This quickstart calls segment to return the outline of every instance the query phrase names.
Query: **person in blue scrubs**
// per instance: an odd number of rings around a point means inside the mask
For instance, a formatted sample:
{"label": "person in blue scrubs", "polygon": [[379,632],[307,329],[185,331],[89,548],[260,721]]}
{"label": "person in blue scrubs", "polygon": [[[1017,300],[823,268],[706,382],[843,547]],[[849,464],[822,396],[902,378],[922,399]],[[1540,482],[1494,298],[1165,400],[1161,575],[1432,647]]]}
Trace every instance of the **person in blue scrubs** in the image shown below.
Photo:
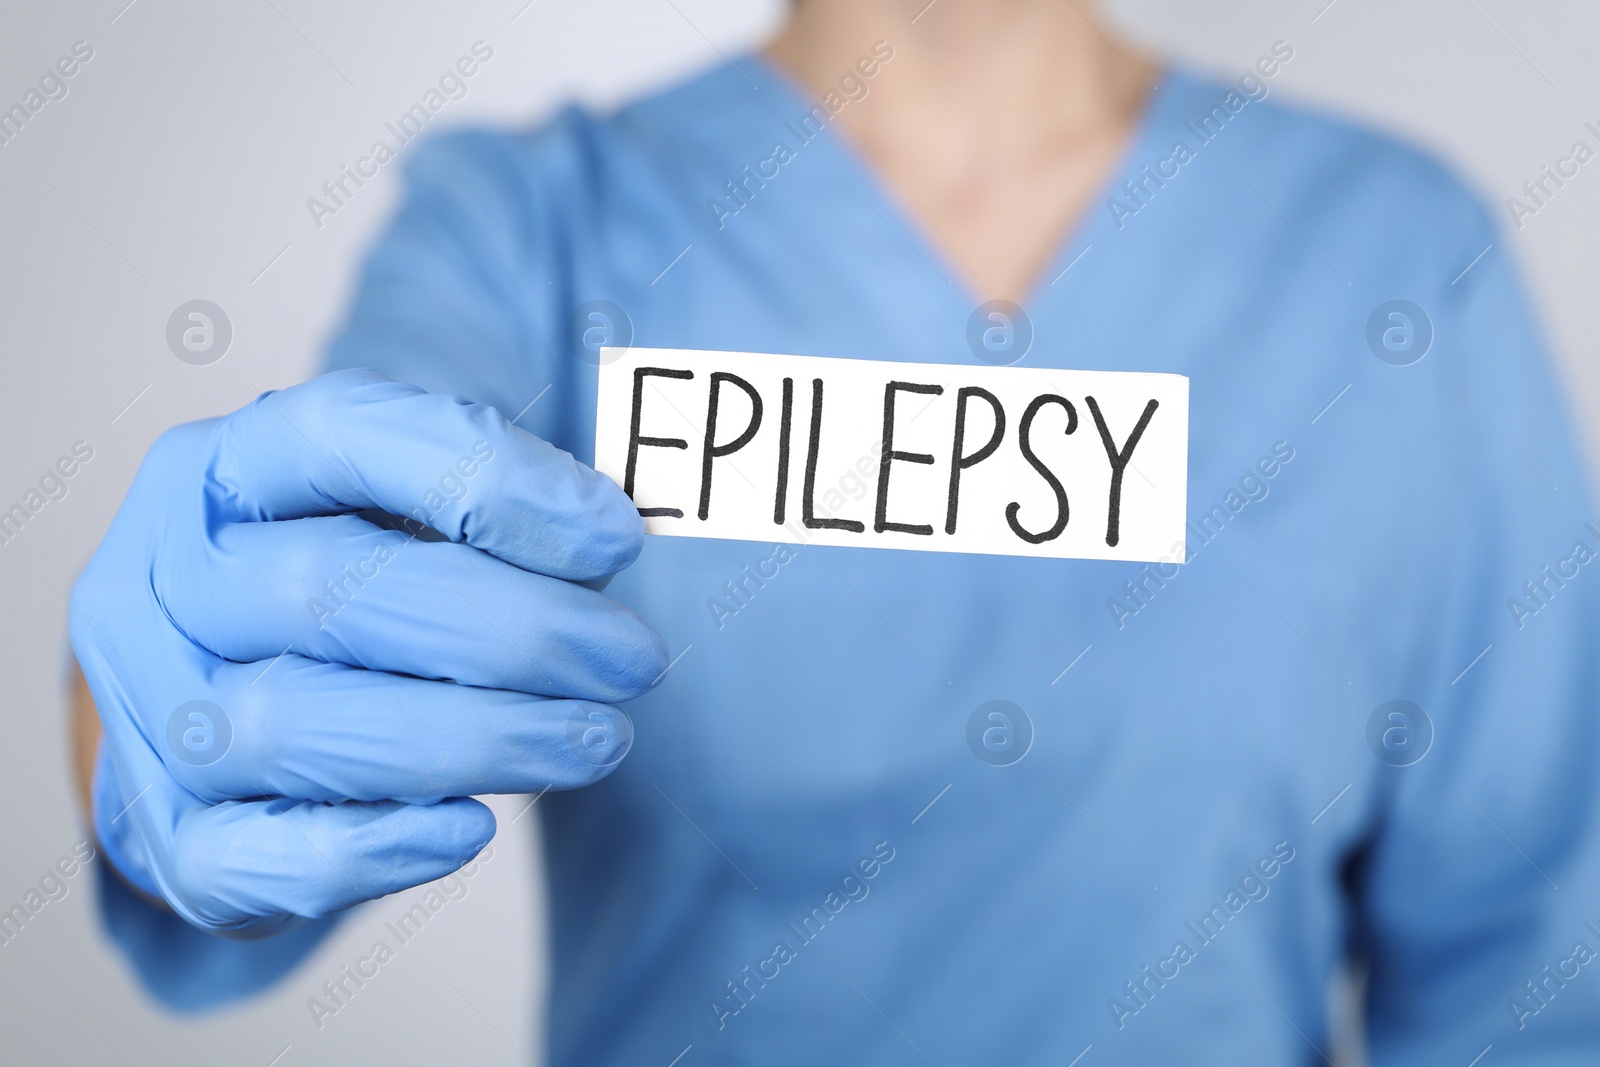
{"label": "person in blue scrubs", "polygon": [[[1593,1063],[1600,1054],[1600,723],[1599,530],[1561,397],[1495,224],[1449,172],[1412,150],[1275,97],[1295,44],[1280,40],[1232,82],[1146,64],[1068,8],[1046,3],[869,5],[809,0],[771,51],[738,57],[609,115],[569,109],[529,131],[465,131],[432,138],[409,157],[403,207],[372,254],[316,395],[334,406],[376,381],[353,367],[499,409],[498,442],[537,438],[591,461],[598,342],[932,363],[1006,362],[968,345],[972,316],[994,296],[1020,304],[1033,337],[1018,366],[1180,373],[1191,380],[1187,562],[1178,566],[650,537],[603,591],[660,636],[635,660],[632,751],[603,781],[541,797],[554,949],[548,1045],[553,1064],[720,1063],[1316,1063],[1333,1054],[1328,992],[1350,960],[1363,972],[1361,1023],[1371,1064]],[[114,565],[175,583],[166,610],[189,611],[183,581],[117,546],[175,537],[130,501],[76,598],[75,643],[106,725],[94,819],[110,862],[137,890],[104,880],[107,927],[159,998],[192,1009],[248,995],[292,968],[352,900],[312,893],[312,867],[271,871],[294,904],[264,904],[171,842],[134,795],[160,746],[106,707],[140,718],[137,682],[95,635],[118,635],[103,589]],[[1075,195],[1000,204],[916,184],[951,159],[936,116],[896,113],[895,78],[914,85],[937,61],[966,92],[974,68],[1000,58],[1035,88],[1101,86],[1105,123],[1066,145],[1040,143],[1040,185]],[[397,801],[417,818],[470,819],[469,802],[362,785],[340,793],[297,765],[259,789],[334,811]],[[175,782],[172,825],[255,803],[161,754]],[[472,683],[472,670],[410,668],[351,642],[306,656],[307,678],[329,678],[330,663]],[[541,530],[497,528],[494,502],[444,533],[514,561]],[[260,618],[191,637],[224,659],[272,660]],[[994,113],[994,162],[1028,175],[1006,134],[1057,114]],[[466,861],[494,829],[473,823],[454,852],[382,891],[427,881]],[[172,464],[140,479],[189,500],[199,470]],[[289,526],[317,509],[261,506],[238,526]],[[996,744],[972,740],[975,713],[1001,708]],[[227,839],[242,865],[280,861],[241,835]],[[268,459],[316,463],[286,432]],[[559,675],[566,661],[546,642],[529,665]],[[280,933],[232,941],[195,928]],[[213,463],[213,484],[242,478]]]}

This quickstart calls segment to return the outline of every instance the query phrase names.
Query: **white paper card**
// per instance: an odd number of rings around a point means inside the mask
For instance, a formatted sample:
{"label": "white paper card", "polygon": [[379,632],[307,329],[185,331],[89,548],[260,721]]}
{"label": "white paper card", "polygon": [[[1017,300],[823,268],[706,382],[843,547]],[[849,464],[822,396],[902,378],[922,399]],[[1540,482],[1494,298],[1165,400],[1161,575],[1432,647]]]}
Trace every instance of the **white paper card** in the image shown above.
{"label": "white paper card", "polygon": [[1188,378],[1175,374],[911,363],[731,352],[629,348],[601,350],[594,466],[624,487],[644,516],[648,532],[660,535],[975,553],[1135,561],[1182,560],[1187,482]]}

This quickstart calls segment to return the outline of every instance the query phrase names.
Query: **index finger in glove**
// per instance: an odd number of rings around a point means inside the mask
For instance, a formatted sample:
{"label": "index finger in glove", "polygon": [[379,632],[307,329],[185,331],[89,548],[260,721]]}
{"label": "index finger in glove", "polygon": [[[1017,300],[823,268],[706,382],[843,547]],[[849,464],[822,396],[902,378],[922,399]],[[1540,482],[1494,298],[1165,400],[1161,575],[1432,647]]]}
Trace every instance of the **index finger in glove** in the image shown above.
{"label": "index finger in glove", "polygon": [[205,458],[206,503],[212,520],[234,522],[288,519],[376,508],[420,522],[458,543],[465,542],[523,569],[567,580],[589,580],[614,573],[632,563],[642,547],[643,524],[634,505],[615,483],[549,443],[512,425],[495,409],[454,396],[430,393],[367,370],[335,372],[260,398],[216,424]]}

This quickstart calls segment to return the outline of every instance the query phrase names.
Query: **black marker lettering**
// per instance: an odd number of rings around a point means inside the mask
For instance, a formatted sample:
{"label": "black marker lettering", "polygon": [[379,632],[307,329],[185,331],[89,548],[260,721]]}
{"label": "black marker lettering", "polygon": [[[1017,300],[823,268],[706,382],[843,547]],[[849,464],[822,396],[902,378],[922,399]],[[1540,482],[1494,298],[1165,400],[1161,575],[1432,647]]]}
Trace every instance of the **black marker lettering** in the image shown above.
{"label": "black marker lettering", "polygon": [[1095,398],[1086,395],[1086,401],[1097,427],[1112,470],[1110,486],[1106,544],[1113,547],[1119,543],[1120,499],[1124,471],[1138,442],[1159,405],[1157,399],[1151,399],[1146,406],[1138,422],[1120,451],[1116,447]]}
{"label": "black marker lettering", "polygon": [[[948,535],[956,532],[958,508],[959,484],[962,471],[988,458],[1001,444],[1005,428],[1005,415],[1000,401],[989,391],[980,387],[963,387],[958,392],[945,530]],[[983,398],[991,407],[995,419],[992,435],[988,443],[970,456],[963,456],[968,399],[975,396]]]}
{"label": "black marker lettering", "polygon": [[1019,448],[1028,462],[1050,486],[1054,493],[1058,512],[1056,521],[1045,533],[1030,534],[1016,519],[1021,505],[1014,501],[1006,509],[1007,522],[1018,537],[1031,544],[1038,544],[1055,539],[1063,532],[1069,522],[1069,507],[1066,492],[1058,479],[1032,450],[1030,438],[1032,420],[1045,404],[1058,404],[1066,410],[1068,418],[1065,434],[1071,435],[1077,427],[1077,416],[1073,405],[1065,398],[1052,394],[1044,394],[1035,397],[1026,409],[1019,425]]}
{"label": "black marker lettering", "polygon": [[934,530],[931,525],[890,522],[886,519],[891,463],[896,460],[931,465],[934,461],[934,455],[899,451],[893,449],[895,394],[902,391],[936,396],[943,394],[943,387],[938,385],[891,381],[885,385],[883,415],[883,450],[880,460],[880,473],[877,495],[874,528],[877,533],[892,531],[931,536]]}
{"label": "black marker lettering", "polygon": [[793,398],[793,379],[786,376],[783,380],[778,460],[774,512],[774,524],[783,525],[785,520],[790,460],[790,446]]}
{"label": "black marker lettering", "polygon": [[[758,431],[763,415],[763,404],[758,392],[745,380],[731,373],[718,371],[710,375],[710,388],[701,467],[702,481],[698,514],[702,521],[708,518],[712,481],[713,459],[733,454],[748,444]],[[721,387],[724,382],[732,383],[742,389],[751,400],[752,411],[748,425],[737,438],[725,445],[718,445],[714,443]]]}
{"label": "black marker lettering", "polygon": [[[687,443],[684,439],[641,436],[642,393],[645,377],[655,376],[687,380],[694,376],[692,371],[640,366],[635,369],[630,432],[623,490],[629,498],[633,499],[638,452],[641,445],[687,449]],[[675,508],[638,508],[639,514],[644,517],[663,516],[683,518],[683,511]]]}
{"label": "black marker lettering", "polygon": [[820,448],[823,396],[823,380],[816,377],[813,381],[813,390],[808,453],[804,480],[803,505],[803,524],[810,529],[841,529],[856,533],[864,532],[864,524],[857,520],[818,518],[814,516],[814,499],[816,472]]}

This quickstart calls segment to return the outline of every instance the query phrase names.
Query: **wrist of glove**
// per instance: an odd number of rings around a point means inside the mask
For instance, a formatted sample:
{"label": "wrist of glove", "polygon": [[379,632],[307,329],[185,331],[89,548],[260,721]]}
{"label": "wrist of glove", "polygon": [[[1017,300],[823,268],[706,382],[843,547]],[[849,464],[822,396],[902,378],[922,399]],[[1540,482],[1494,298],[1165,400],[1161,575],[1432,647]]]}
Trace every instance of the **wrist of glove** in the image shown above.
{"label": "wrist of glove", "polygon": [[103,744],[98,747],[91,787],[92,810],[91,822],[102,857],[128,885],[150,897],[160,899],[160,892],[153,879],[137,836],[132,831],[132,823],[122,818],[128,806],[116,781],[108,753]]}

